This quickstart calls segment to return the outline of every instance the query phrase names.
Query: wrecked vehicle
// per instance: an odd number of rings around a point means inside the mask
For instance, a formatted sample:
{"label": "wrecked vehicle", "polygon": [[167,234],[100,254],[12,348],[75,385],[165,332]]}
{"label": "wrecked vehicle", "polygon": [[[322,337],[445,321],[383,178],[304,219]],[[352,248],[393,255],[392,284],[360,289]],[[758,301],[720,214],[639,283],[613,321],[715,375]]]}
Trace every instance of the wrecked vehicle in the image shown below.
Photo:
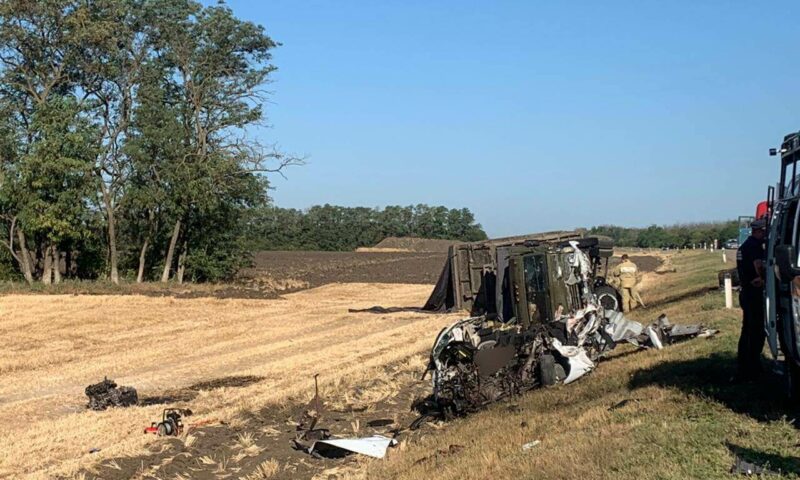
{"label": "wrecked vehicle", "polygon": [[556,231],[457,244],[450,246],[447,259],[435,287],[422,310],[431,311],[468,310],[472,316],[496,314],[503,318],[510,318],[513,314],[509,303],[504,301],[508,291],[508,258],[521,248],[545,244],[560,244],[576,240],[582,247],[590,251],[591,269],[594,291],[601,305],[607,309],[618,310],[621,304],[621,297],[618,291],[606,282],[606,276],[599,274],[602,266],[604,274],[608,273],[608,260],[613,254],[613,242],[610,238],[600,237],[584,238],[584,232],[580,230],[568,231]]}
{"label": "wrecked vehicle", "polygon": [[101,411],[111,407],[126,407],[138,404],[138,395],[135,388],[127,386],[119,386],[113,381],[105,377],[103,381],[90,385],[85,388],[85,393],[88,398],[87,408],[96,411]]}
{"label": "wrecked vehicle", "polygon": [[596,267],[601,257],[600,241],[591,237],[563,242],[545,242],[509,247],[503,260],[501,295],[495,296],[496,305],[492,312],[461,320],[440,332],[432,349],[428,370],[432,373],[433,393],[425,408],[445,417],[471,412],[494,401],[538,387],[571,382],[591,371],[600,357],[623,341],[645,348],[659,348],[683,339],[714,334],[700,326],[673,326],[664,314],[649,327],[627,319],[619,311],[603,308],[596,291]]}

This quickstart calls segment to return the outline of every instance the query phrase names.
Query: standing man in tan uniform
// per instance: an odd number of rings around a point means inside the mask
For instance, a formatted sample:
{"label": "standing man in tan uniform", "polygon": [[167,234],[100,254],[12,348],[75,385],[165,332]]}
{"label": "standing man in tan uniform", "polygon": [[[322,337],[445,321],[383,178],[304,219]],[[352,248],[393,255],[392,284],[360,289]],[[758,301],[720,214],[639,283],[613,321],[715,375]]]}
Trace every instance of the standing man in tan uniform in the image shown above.
{"label": "standing man in tan uniform", "polygon": [[623,312],[629,312],[634,308],[638,295],[637,285],[641,279],[637,265],[630,260],[627,254],[623,254],[621,263],[615,267],[612,272],[612,276],[617,284],[622,296],[622,308]]}

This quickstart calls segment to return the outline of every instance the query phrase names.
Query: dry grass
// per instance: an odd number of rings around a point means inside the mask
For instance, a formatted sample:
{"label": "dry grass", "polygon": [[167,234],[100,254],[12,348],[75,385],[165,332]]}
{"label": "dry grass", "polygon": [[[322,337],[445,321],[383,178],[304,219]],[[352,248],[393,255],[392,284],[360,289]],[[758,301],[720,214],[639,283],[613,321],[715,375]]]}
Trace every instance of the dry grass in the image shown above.
{"label": "dry grass", "polygon": [[278,473],[280,469],[279,463],[275,459],[271,459],[261,463],[256,469],[256,471],[249,475],[245,480],[255,480],[270,479],[275,477]]}
{"label": "dry grass", "polygon": [[[449,424],[395,450],[386,461],[369,463],[366,478],[412,480],[421,478],[464,479],[517,478],[646,480],[651,479],[732,478],[728,472],[736,455],[783,472],[785,478],[797,478],[800,466],[797,431],[792,422],[797,410],[783,401],[780,384],[770,377],[755,385],[731,384],[741,311],[724,309],[722,293],[710,292],[633,313],[640,320],[649,320],[664,311],[675,323],[700,323],[723,330],[718,337],[708,340],[698,339],[659,351],[632,352],[630,348],[622,348],[588,377],[574,384],[535,391]],[[651,278],[645,301],[666,299],[693,291],[702,291],[716,283],[716,270],[722,267],[721,255],[702,252],[681,253],[672,257],[678,273]],[[522,445],[537,439],[542,443],[524,451]]]}
{"label": "dry grass", "polygon": [[[142,453],[153,438],[142,434],[142,429],[158,416],[163,405],[110,410],[101,413],[84,411],[84,387],[107,376],[122,385],[136,386],[141,396],[156,395],[202,382],[234,376],[256,376],[262,380],[239,388],[229,387],[201,390],[189,404],[196,414],[190,421],[213,419],[237,421],[241,413],[294,399],[310,398],[313,373],[320,373],[324,393],[332,395],[349,390],[347,385],[375,378],[386,364],[401,363],[420,351],[428,349],[437,331],[458,317],[399,312],[394,314],[348,313],[348,308],[365,308],[378,304],[389,306],[419,306],[431,291],[428,285],[334,284],[272,300],[173,299],[136,296],[55,296],[11,295],[0,298],[0,419],[5,431],[0,440],[0,478],[52,478],[58,475],[73,475],[82,469],[109,458]],[[246,434],[236,440],[243,456],[255,453]],[[236,459],[208,458],[225,471]],[[87,453],[97,447],[100,453]]]}

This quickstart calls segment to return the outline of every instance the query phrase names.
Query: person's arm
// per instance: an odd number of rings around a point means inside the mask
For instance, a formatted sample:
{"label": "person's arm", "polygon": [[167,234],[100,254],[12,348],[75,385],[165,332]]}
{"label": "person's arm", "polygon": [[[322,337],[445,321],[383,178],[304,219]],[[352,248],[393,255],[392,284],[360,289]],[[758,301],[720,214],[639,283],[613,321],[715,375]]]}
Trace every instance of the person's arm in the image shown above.
{"label": "person's arm", "polygon": [[751,285],[755,287],[759,288],[764,286],[764,271],[763,262],[760,258],[753,261],[754,268],[756,273],[756,277],[751,281]]}

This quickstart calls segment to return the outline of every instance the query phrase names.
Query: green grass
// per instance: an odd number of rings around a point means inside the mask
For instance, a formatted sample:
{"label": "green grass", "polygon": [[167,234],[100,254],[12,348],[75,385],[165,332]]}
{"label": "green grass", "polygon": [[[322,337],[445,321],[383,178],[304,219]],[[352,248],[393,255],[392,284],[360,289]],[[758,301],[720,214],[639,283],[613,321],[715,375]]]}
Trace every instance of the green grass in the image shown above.
{"label": "green grass", "polygon": [[[735,371],[735,355],[740,325],[740,309],[726,310],[722,293],[708,290],[716,284],[716,271],[724,267],[718,254],[692,252],[676,255],[673,260],[677,273],[663,275],[645,295],[645,301],[668,301],[656,307],[635,311],[632,317],[647,322],[663,312],[675,323],[699,323],[722,330],[715,339],[697,339],[660,350],[638,351],[623,346],[590,375],[574,384],[534,391],[429,432],[403,446],[402,451],[383,462],[370,463],[367,478],[417,479],[421,478],[468,479],[510,478],[643,480],[647,479],[734,478],[729,472],[736,456],[783,473],[767,478],[800,478],[800,440],[794,420],[798,410],[785,399],[780,378],[769,374],[755,384],[733,384],[728,381]],[[535,439],[542,442],[526,452],[520,446]],[[452,453],[436,452],[452,445],[462,445]]]}

